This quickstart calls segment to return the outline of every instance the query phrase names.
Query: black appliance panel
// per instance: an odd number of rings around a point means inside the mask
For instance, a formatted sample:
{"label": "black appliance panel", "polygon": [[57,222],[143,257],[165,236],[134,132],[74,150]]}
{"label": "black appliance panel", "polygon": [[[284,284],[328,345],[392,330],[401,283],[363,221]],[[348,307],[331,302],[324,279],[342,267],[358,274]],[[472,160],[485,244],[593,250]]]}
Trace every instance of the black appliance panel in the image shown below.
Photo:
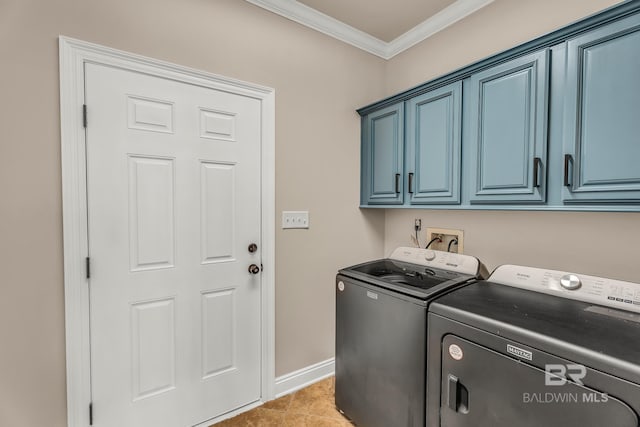
{"label": "black appliance panel", "polygon": [[[440,427],[538,427],[542,425],[549,427],[638,427],[638,418],[630,407],[613,397],[596,390],[570,382],[563,385],[545,386],[545,371],[453,335],[446,335],[442,343]],[[454,352],[460,360],[452,357],[449,350],[451,346],[461,350],[460,355]]]}
{"label": "black appliance panel", "polygon": [[427,311],[425,301],[414,299],[338,275],[336,280],[344,285],[336,288],[336,348],[341,349],[336,355],[336,377],[335,398],[336,406],[351,418],[356,425],[370,427],[384,427],[395,426],[424,427],[425,407],[424,397],[425,385],[426,333]]}
{"label": "black appliance panel", "polygon": [[[593,305],[577,301],[555,297],[512,287],[484,282],[477,282],[461,288],[437,299],[430,304],[428,317],[427,394],[427,427],[440,426],[441,395],[449,390],[441,388],[443,340],[445,336],[455,335],[495,353],[514,360],[520,366],[543,370],[546,363],[579,364],[586,366],[587,374],[583,381],[585,386],[597,391],[606,393],[629,407],[634,415],[640,414],[640,353],[640,325],[626,316],[605,315],[592,312]],[[513,345],[530,353],[530,360],[507,353],[507,345]],[[626,422],[629,411],[619,410],[622,420],[610,419],[603,425],[615,425],[617,421]],[[475,367],[481,370],[488,370],[496,362],[486,362]],[[529,411],[529,417],[536,417],[544,412]],[[485,425],[474,423],[475,427],[494,427],[493,423]],[[545,425],[546,417],[541,421],[537,417],[538,425]],[[508,390],[500,399],[510,396]],[[564,423],[568,427],[574,427],[574,424]],[[636,418],[634,426],[640,425]]]}
{"label": "black appliance panel", "polygon": [[[588,303],[549,295],[508,286],[481,281],[439,298],[432,303],[429,311],[478,327],[494,334],[507,336],[512,331],[517,336],[527,335],[527,342],[542,349],[546,346],[552,346],[552,353],[571,360],[578,355],[592,367],[640,384],[640,323],[620,317],[595,313],[589,309],[595,306]],[[477,323],[477,318],[483,321]]]}

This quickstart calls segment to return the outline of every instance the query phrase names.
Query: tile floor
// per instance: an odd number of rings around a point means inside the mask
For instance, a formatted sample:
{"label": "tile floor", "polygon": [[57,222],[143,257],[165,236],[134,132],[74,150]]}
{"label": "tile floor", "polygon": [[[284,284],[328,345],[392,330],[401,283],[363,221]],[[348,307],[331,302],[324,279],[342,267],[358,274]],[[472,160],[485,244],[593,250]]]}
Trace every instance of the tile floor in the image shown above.
{"label": "tile floor", "polygon": [[351,423],[336,410],[334,402],[334,388],[335,378],[331,377],[314,384],[291,394],[269,402],[257,408],[216,424],[215,427],[353,427]]}

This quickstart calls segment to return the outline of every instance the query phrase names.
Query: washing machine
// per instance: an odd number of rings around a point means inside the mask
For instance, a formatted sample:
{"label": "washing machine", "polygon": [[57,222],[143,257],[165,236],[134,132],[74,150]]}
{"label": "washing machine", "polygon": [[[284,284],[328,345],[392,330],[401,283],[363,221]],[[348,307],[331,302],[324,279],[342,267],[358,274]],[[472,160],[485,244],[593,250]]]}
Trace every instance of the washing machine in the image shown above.
{"label": "washing machine", "polygon": [[424,427],[425,417],[427,311],[428,303],[436,297],[473,282],[478,278],[486,278],[484,266],[475,258],[467,255],[399,246],[388,258],[372,261],[341,269],[336,277],[336,331],[335,398],[336,407],[356,425],[364,427]]}
{"label": "washing machine", "polygon": [[559,271],[512,265],[498,267],[487,280],[474,283],[438,298],[430,304],[428,316],[427,393],[426,426],[434,427],[638,427],[640,410],[640,284]]}

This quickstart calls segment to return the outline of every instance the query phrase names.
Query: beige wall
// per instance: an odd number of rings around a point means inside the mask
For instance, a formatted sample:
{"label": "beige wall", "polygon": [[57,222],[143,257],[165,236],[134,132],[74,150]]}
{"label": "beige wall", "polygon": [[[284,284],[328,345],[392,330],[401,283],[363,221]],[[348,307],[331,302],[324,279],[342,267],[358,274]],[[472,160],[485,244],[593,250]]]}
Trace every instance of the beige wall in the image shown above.
{"label": "beige wall", "polygon": [[[499,213],[359,210],[359,121],[354,109],[560,26],[606,6],[608,1],[548,1],[501,0],[385,64],[382,60],[239,0],[0,0],[0,54],[3,77],[0,81],[2,129],[0,148],[0,255],[2,269],[0,287],[0,426],[66,426],[64,330],[57,35],[61,34],[276,88],[276,161],[277,211],[309,209],[311,230],[277,230],[276,337],[277,376],[333,357],[334,299],[333,280],[337,268],[382,256],[384,251],[408,241],[413,217],[423,217],[423,224],[463,228],[466,233],[466,247],[492,265],[503,262],[524,262],[549,266],[564,265],[594,273],[608,273],[619,265],[622,278],[633,278],[631,252],[639,239],[636,214]],[[605,234],[621,253],[599,264],[596,248],[606,248]],[[507,247],[514,242],[524,249],[516,253]],[[607,224],[606,234],[596,233],[595,227]],[[546,225],[547,234],[534,231]],[[525,246],[525,237],[534,244]]]}
{"label": "beige wall", "polygon": [[58,61],[57,35],[61,34],[276,88],[277,211],[310,209],[311,230],[277,230],[276,338],[277,376],[334,357],[334,276],[339,267],[381,256],[383,244],[384,212],[359,211],[359,119],[354,110],[383,96],[383,61],[352,47],[239,0],[0,0],[0,32],[2,137],[0,144],[0,257],[2,264],[0,291],[0,426],[66,426],[64,309],[62,245]]}
{"label": "beige wall", "polygon": [[[502,264],[520,264],[615,278],[631,281],[640,282],[640,271],[638,267],[638,256],[640,252],[640,213],[550,212],[412,210],[388,211],[386,218],[385,256],[389,254],[396,246],[410,245],[410,236],[413,232],[414,218],[421,218],[423,227],[436,227],[460,229],[464,231],[464,253],[476,256],[487,265],[489,271]],[[424,245],[426,237],[423,233],[420,240]]]}
{"label": "beige wall", "polygon": [[545,34],[618,3],[619,0],[495,0],[491,4],[388,61],[386,67],[386,96],[391,95],[452,71]]}
{"label": "beige wall", "polygon": [[[588,213],[542,212],[395,210],[387,210],[385,225],[385,254],[389,254],[395,246],[409,244],[415,218],[422,218],[423,226],[464,229],[465,235],[465,252],[479,257],[491,269],[503,263],[516,263],[602,275],[628,280],[640,281],[637,259],[640,252],[640,213]],[[517,0],[497,0],[490,5],[393,59],[387,63],[386,82],[387,95],[409,88],[463,66],[532,39],[617,3],[612,0],[541,0],[537,1]]]}

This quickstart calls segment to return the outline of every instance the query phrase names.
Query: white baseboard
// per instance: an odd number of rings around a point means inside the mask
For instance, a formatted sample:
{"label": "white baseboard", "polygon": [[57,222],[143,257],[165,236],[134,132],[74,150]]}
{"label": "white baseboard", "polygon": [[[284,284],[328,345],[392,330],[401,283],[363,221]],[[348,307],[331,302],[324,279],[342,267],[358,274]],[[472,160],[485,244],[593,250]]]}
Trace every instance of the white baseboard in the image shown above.
{"label": "white baseboard", "polygon": [[275,397],[277,398],[291,393],[308,386],[316,382],[334,375],[335,371],[335,359],[332,358],[276,378],[275,383]]}

